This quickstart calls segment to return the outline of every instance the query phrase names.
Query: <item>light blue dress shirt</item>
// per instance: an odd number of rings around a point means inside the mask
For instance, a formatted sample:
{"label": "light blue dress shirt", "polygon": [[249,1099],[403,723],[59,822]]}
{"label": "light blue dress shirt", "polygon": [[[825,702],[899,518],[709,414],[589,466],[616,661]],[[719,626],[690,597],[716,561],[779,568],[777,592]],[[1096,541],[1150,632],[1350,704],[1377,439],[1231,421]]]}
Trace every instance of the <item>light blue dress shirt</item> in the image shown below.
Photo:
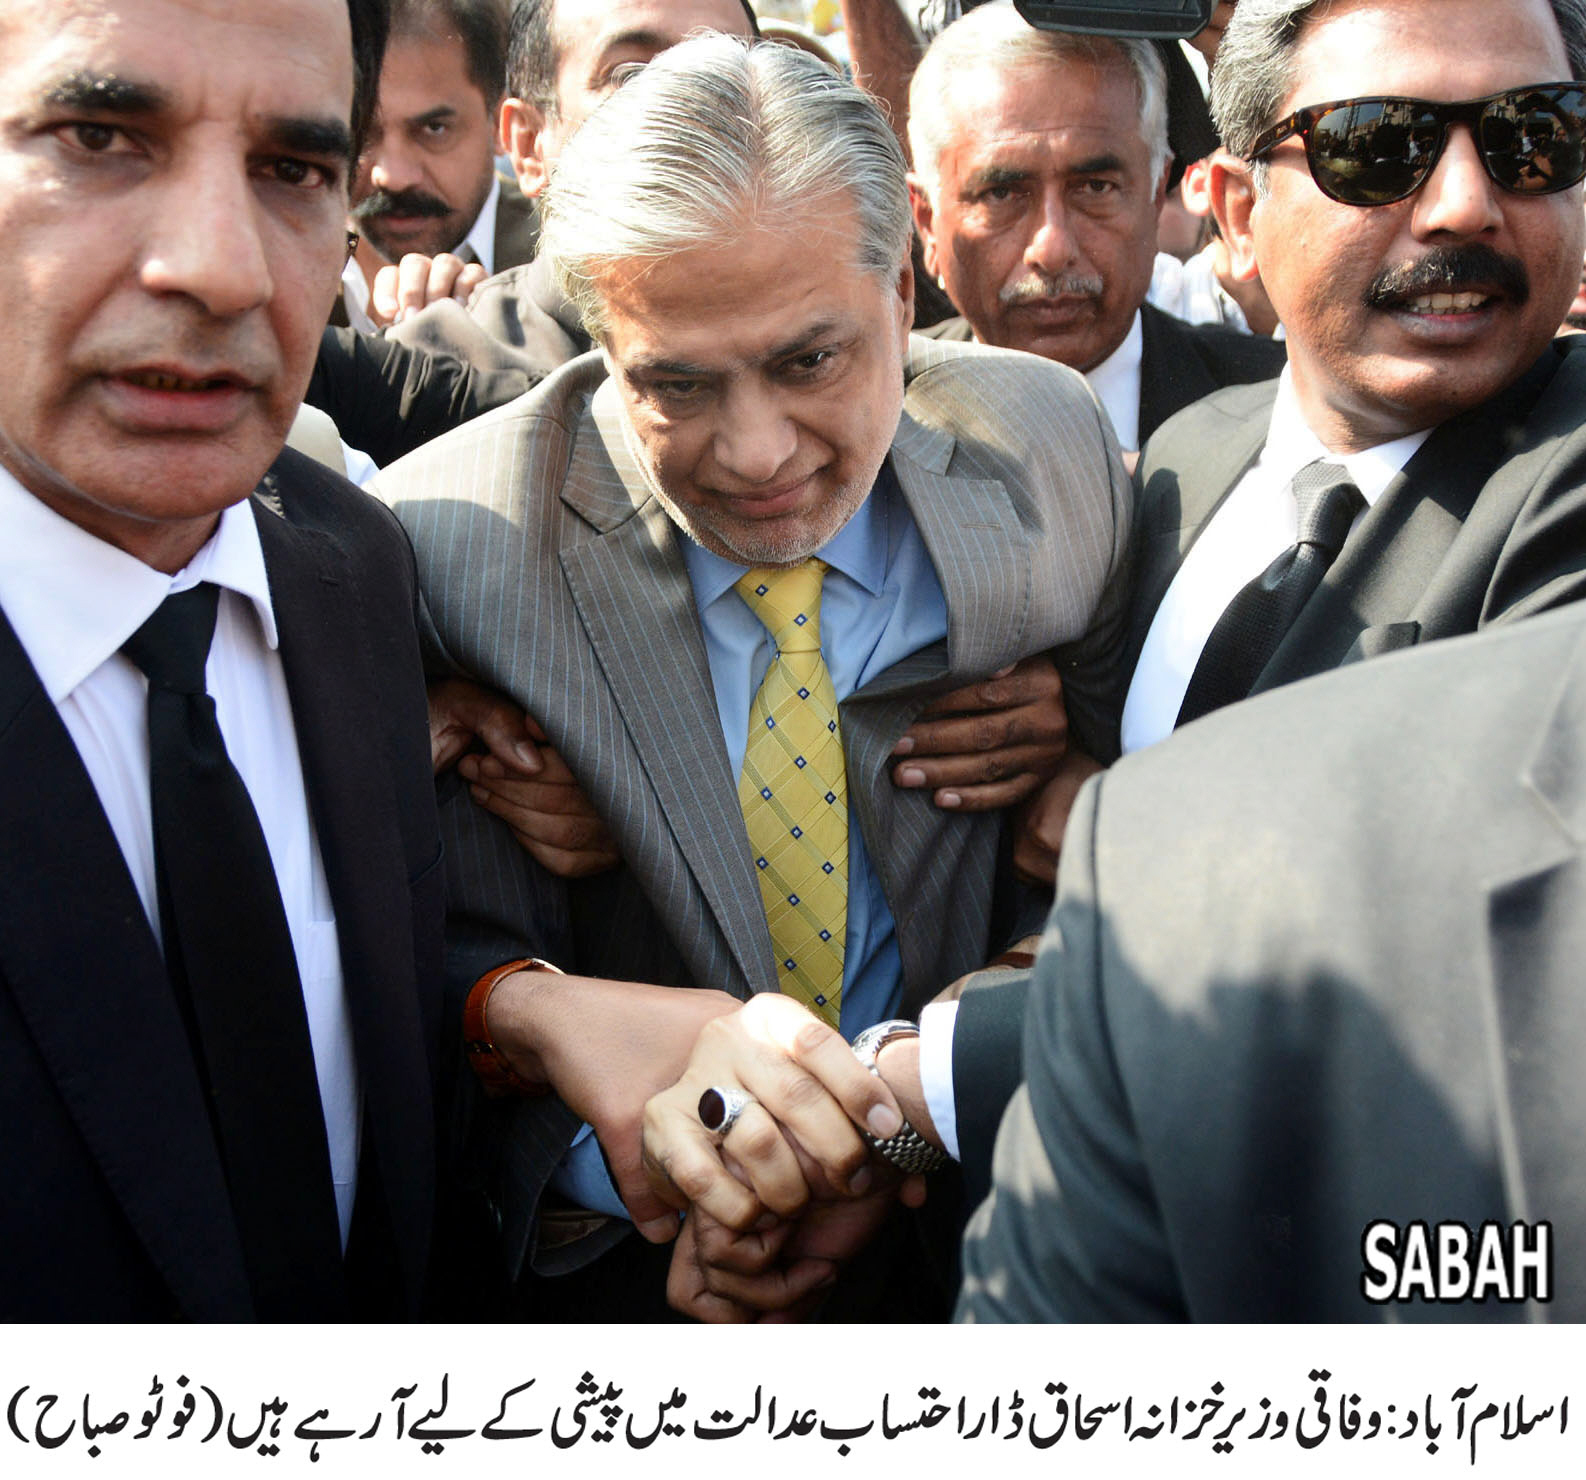
{"label": "light blue dress shirt", "polygon": [[[822,652],[839,702],[908,656],[946,637],[948,613],[940,582],[888,465],[884,465],[869,498],[817,555],[830,567],[824,580],[820,619]],[[752,701],[773,658],[772,637],[733,588],[749,567],[721,558],[683,537],[682,553],[701,622],[720,722],[733,775],[741,771]],[[901,986],[901,966],[893,919],[858,825],[849,826],[849,880],[841,1030],[850,1040],[865,1028],[897,1013]],[[589,1127],[585,1125],[558,1170],[553,1184],[579,1206],[626,1217]]]}

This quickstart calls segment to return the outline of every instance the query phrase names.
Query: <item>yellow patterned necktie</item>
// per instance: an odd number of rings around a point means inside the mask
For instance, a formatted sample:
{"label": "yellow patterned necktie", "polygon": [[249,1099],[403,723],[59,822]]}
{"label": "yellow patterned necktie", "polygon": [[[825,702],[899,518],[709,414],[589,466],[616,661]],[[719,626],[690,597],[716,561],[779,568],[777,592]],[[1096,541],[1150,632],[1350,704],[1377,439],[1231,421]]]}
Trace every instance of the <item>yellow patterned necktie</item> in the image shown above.
{"label": "yellow patterned necktie", "polygon": [[848,862],[848,814],[845,770],[834,687],[820,650],[819,608],[825,563],[812,558],[793,568],[754,568],[736,582],[736,589],[772,637],[777,651],[752,704],[739,793],[777,963],[779,987],[835,1026],[839,1020],[843,970]]}

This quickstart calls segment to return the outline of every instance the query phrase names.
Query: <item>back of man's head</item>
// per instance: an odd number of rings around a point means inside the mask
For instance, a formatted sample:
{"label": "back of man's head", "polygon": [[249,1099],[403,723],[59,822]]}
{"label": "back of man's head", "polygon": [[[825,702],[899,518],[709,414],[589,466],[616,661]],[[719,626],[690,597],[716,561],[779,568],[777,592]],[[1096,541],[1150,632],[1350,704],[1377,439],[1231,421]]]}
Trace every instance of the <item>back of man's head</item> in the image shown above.
{"label": "back of man's head", "polygon": [[595,112],[569,143],[546,196],[541,247],[559,284],[597,338],[603,329],[596,276],[611,263],[661,259],[696,247],[721,245],[753,230],[791,231],[840,203],[856,212],[860,268],[894,282],[907,256],[910,217],[902,152],[883,113],[872,98],[800,50],[708,35],[687,41],[660,56]]}
{"label": "back of man's head", "polygon": [[351,123],[354,160],[359,152],[378,104],[378,85],[389,35],[389,6],[386,0],[347,0],[354,62],[354,93]]}

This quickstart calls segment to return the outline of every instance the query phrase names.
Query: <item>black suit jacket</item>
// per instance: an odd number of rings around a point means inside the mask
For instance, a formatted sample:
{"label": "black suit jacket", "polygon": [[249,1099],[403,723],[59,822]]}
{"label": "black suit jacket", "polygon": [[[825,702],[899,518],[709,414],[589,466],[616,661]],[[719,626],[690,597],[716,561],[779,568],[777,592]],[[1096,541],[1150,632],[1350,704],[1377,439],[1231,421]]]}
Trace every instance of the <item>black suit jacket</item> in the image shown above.
{"label": "black suit jacket", "polygon": [[[0,614],[0,1103],[9,1131],[0,1138],[0,1318],[8,1320],[247,1320],[253,1316],[240,1247],[191,1052],[156,942],[86,769],[9,624]],[[364,1100],[360,1189],[352,1239],[368,1250],[351,1313],[374,1317],[417,1314],[425,1283],[436,1194],[435,1083],[438,1061],[442,927],[441,866],[414,615],[414,564],[401,531],[382,507],[290,450],[280,456],[254,497],[310,804],[332,895]]]}
{"label": "black suit jacket", "polygon": [[348,328],[326,328],[304,400],[331,417],[342,440],[383,467],[439,435],[530,390],[541,378],[538,373],[507,363],[490,366],[468,363],[442,351],[413,346],[384,335],[365,335]]}
{"label": "black suit jacket", "polygon": [[[1586,1119],[1586,1000],[1579,977],[1586,952],[1586,791],[1586,606],[1345,670],[1232,706],[1125,760],[1084,790],[1068,827],[1056,909],[1041,951],[1024,1032],[1025,1079],[997,1137],[994,1199],[978,1213],[965,1248],[964,1314],[984,1320],[1505,1320],[1586,1318],[1586,1183],[1578,1153]],[[1363,1229],[1375,1222],[1552,1220],[1554,1303],[1368,1304],[1361,1292]]]}
{"label": "black suit jacket", "polygon": [[[1554,341],[1526,374],[1491,401],[1438,427],[1366,515],[1254,687],[1256,694],[1363,658],[1554,609],[1586,594],[1586,347],[1572,337]],[[1186,553],[1264,445],[1275,384],[1234,387],[1200,403],[1165,425],[1147,449],[1139,470],[1130,603],[1131,643],[1123,672],[1132,673],[1153,618]],[[954,1073],[966,1182],[985,1177],[995,1127],[1019,1076],[1009,1034],[1021,1018],[1025,974],[965,994],[954,1042]]]}
{"label": "black suit jacket", "polygon": [[[1184,408],[1221,388],[1273,379],[1281,372],[1287,357],[1282,342],[1247,334],[1219,325],[1191,325],[1145,302],[1141,307],[1142,345],[1138,437],[1141,447],[1163,422]],[[923,336],[952,341],[971,341],[974,335],[966,319],[958,317],[919,331]]]}

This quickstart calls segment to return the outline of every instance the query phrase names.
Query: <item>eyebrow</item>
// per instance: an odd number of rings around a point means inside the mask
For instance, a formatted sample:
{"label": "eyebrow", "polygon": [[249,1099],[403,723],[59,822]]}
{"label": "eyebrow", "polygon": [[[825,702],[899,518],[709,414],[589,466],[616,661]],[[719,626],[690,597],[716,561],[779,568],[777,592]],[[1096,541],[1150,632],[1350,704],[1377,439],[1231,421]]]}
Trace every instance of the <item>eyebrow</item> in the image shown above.
{"label": "eyebrow", "polygon": [[1070,167],[1067,174],[1096,174],[1121,172],[1126,168],[1122,157],[1114,153],[1104,153],[1082,160]]}
{"label": "eyebrow", "polygon": [[961,194],[968,196],[991,187],[1016,185],[1031,179],[1034,173],[1031,169],[997,165],[991,165],[971,172],[965,179],[961,187]]}
{"label": "eyebrow", "polygon": [[409,127],[422,126],[435,122],[446,122],[458,117],[458,110],[450,104],[442,104],[416,115],[410,116],[406,121]]}
{"label": "eyebrow", "polygon": [[626,31],[602,39],[591,72],[596,73],[605,65],[614,51],[632,48],[648,48],[658,53],[676,44],[674,38],[654,30],[640,28]]}
{"label": "eyebrow", "polygon": [[79,71],[61,79],[47,87],[40,96],[46,104],[57,107],[77,108],[121,116],[156,113],[170,108],[171,96],[168,91],[152,83],[137,82],[115,75]]}
{"label": "eyebrow", "polygon": [[[845,326],[841,318],[819,320],[788,340],[774,347],[755,361],[753,365],[765,365],[793,356],[819,345],[842,332]],[[726,369],[735,368],[719,366],[710,367],[692,363],[661,358],[639,358],[625,368],[629,377],[658,376],[673,376],[681,378],[705,379],[720,375]]]}
{"label": "eyebrow", "polygon": [[348,124],[338,119],[280,115],[271,115],[264,120],[265,134],[272,145],[292,152],[327,158],[331,157],[350,158],[353,152],[352,137]]}
{"label": "eyebrow", "polygon": [[[173,110],[173,95],[159,84],[86,71],[77,71],[47,86],[40,96],[47,106],[116,117],[148,117]],[[352,147],[350,125],[336,118],[290,115],[267,115],[262,121],[263,134],[272,147],[323,158],[351,158]]]}

